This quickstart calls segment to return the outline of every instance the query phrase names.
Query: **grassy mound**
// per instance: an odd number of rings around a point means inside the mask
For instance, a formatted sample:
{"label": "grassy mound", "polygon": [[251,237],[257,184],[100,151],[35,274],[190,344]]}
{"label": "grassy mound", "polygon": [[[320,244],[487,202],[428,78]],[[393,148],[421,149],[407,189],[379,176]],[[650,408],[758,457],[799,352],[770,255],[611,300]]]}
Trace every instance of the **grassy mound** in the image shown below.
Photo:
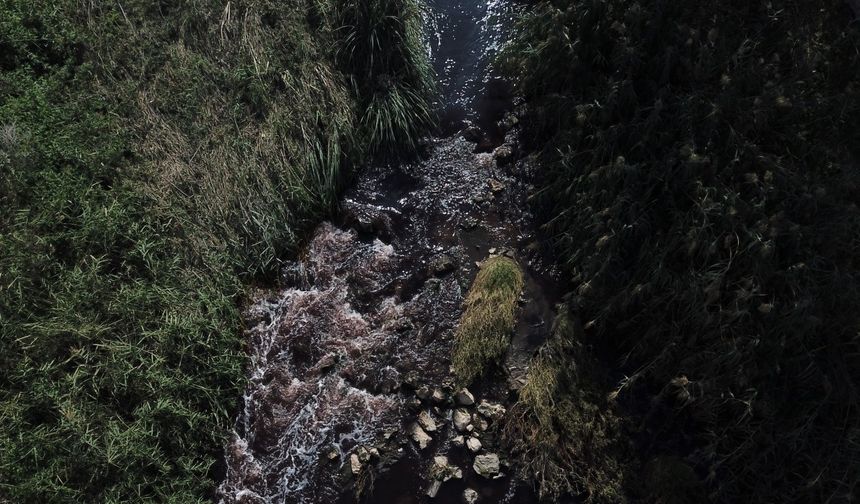
{"label": "grassy mound", "polygon": [[452,360],[455,375],[462,384],[467,385],[484,373],[489,365],[497,362],[507,350],[514,327],[518,300],[523,287],[523,273],[515,261],[504,256],[493,256],[484,261],[465,300],[464,311],[457,330]]}
{"label": "grassy mound", "polygon": [[581,346],[581,327],[577,327],[565,307],[561,306],[549,340],[529,364],[528,378],[506,422],[505,437],[519,463],[522,476],[539,484],[540,497],[554,501],[561,495],[573,493],[588,496],[591,502],[627,502],[622,487],[625,468],[634,466],[632,457],[624,442],[621,420],[607,401],[608,392],[606,380]]}
{"label": "grassy mound", "polygon": [[[426,90],[398,80],[421,57],[377,65],[370,74],[355,75],[337,59],[352,3],[291,1],[95,2],[59,1],[46,5],[14,0],[0,5],[0,206],[0,425],[0,502],[205,502],[214,486],[211,468],[219,454],[244,382],[238,304],[244,292],[244,279],[265,278],[277,269],[278,260],[296,248],[304,231],[331,208],[346,167],[371,153],[365,141],[371,134],[361,121],[369,98],[351,83],[380,78],[379,72],[426,100]],[[381,30],[389,40],[397,41],[396,31],[419,22],[416,7],[404,0],[400,11],[406,18]],[[405,50],[395,44],[378,50],[380,56]],[[391,132],[378,146],[388,148],[386,139],[406,137],[402,132]]]}
{"label": "grassy mound", "polygon": [[526,138],[540,153],[543,170],[534,201],[564,261],[575,291],[570,301],[586,322],[586,337],[612,355],[627,376],[617,395],[641,426],[638,438],[649,458],[688,463],[716,502],[823,502],[847,499],[860,479],[858,438],[860,369],[858,248],[860,228],[857,158],[860,144],[860,66],[858,25],[845,2],[693,2],[594,0],[555,0],[536,4],[503,58],[532,107]]}

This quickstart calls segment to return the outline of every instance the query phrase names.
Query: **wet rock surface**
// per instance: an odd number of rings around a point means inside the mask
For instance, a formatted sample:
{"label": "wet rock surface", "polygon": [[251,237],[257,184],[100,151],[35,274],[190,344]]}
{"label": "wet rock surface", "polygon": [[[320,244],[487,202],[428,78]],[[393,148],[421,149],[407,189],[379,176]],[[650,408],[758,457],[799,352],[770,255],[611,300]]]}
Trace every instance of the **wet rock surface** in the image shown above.
{"label": "wet rock surface", "polygon": [[[324,497],[335,501],[349,485],[350,475],[369,470],[396,473],[398,465],[419,465],[422,454],[450,448],[457,431],[467,434],[459,451],[464,458],[480,444],[485,452],[488,440],[468,435],[499,423],[508,388],[504,378],[480,394],[451,388],[449,369],[454,330],[461,313],[461,304],[479,263],[493,249],[514,255],[527,271],[526,299],[508,359],[526,361],[545,336],[553,313],[545,286],[552,282],[541,255],[525,246],[533,240],[530,216],[524,212],[527,187],[521,176],[529,167],[522,160],[506,171],[498,170],[491,154],[474,154],[465,140],[453,138],[434,143],[429,159],[401,166],[381,166],[367,169],[342,201],[342,220],[319,226],[302,260],[287,266],[282,291],[263,292],[247,313],[252,375],[234,438],[227,449],[227,477],[219,491],[223,502],[240,502],[240,497],[250,495],[281,502],[313,502]],[[389,431],[395,431],[388,446],[379,446],[380,462],[352,458],[358,446],[376,446]],[[374,222],[391,222],[390,234],[369,233],[359,227],[356,215]],[[487,180],[502,182],[506,189],[493,195]],[[472,228],[461,225],[472,218],[477,223]]]}

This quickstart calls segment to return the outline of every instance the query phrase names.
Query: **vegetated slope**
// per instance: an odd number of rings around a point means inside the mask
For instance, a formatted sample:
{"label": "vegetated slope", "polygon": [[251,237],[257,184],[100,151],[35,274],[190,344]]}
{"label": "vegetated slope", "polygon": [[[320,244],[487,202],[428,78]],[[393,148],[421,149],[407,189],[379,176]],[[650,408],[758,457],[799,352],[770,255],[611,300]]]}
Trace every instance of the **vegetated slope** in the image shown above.
{"label": "vegetated slope", "polygon": [[[312,1],[64,2],[38,3],[12,0],[0,7],[0,270],[0,502],[193,502],[206,500],[214,485],[211,467],[220,453],[241,390],[244,364],[237,307],[245,279],[266,277],[276,270],[279,258],[295,249],[304,230],[331,208],[346,167],[375,152],[407,147],[427,125],[428,70],[418,40],[419,10],[412,1]],[[345,55],[355,40],[382,38],[392,43]],[[408,119],[370,128],[385,107],[387,114]],[[385,103],[386,91],[395,88],[410,98]],[[358,75],[351,66],[373,60],[372,69]]]}
{"label": "vegetated slope", "polygon": [[[858,152],[860,142],[860,27],[843,1],[700,2],[593,0],[556,0],[536,4],[503,58],[531,106],[527,138],[540,153],[543,170],[535,202],[567,268],[574,291],[568,301],[584,320],[588,343],[605,349],[627,376],[616,395],[638,426],[637,443],[650,475],[644,483],[633,467],[625,473],[630,495],[683,502],[672,483],[698,474],[714,502],[846,502],[858,488],[860,451],[858,388],[860,384],[860,340],[858,334],[860,232]],[[559,456],[586,458],[592,455],[561,451]]]}

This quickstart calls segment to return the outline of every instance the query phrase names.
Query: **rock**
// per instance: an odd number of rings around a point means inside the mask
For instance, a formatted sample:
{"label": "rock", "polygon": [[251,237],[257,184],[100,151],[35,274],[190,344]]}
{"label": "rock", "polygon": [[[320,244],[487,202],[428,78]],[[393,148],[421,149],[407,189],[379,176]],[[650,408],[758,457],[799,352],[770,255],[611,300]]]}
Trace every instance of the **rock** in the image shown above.
{"label": "rock", "polygon": [[498,166],[503,166],[509,164],[513,160],[514,156],[513,150],[510,146],[506,145],[502,145],[493,151],[493,156]]}
{"label": "rock", "polygon": [[515,114],[508,112],[510,113],[506,113],[502,120],[497,123],[498,126],[501,130],[506,132],[510,130],[519,123],[519,118]]}
{"label": "rock", "polygon": [[471,416],[469,412],[464,409],[460,408],[455,410],[453,414],[453,419],[454,427],[458,430],[456,431],[464,432],[471,421]]}
{"label": "rock", "polygon": [[487,430],[489,426],[487,420],[481,417],[480,417],[475,420],[475,424],[478,430],[481,431],[485,431]]}
{"label": "rock", "polygon": [[379,449],[375,447],[373,447],[368,450],[372,459],[379,459],[380,455]]}
{"label": "rock", "polygon": [[350,466],[352,474],[356,475],[360,473],[362,468],[362,464],[357,453],[350,454]]}
{"label": "rock", "polygon": [[413,423],[410,428],[410,436],[414,442],[418,444],[419,449],[423,450],[428,446],[432,439],[422,427],[416,423]]}
{"label": "rock", "polygon": [[371,455],[367,448],[361,445],[356,451],[357,457],[358,455],[358,460],[362,463],[366,463],[370,461]]}
{"label": "rock", "polygon": [[429,498],[435,498],[441,486],[442,482],[438,480],[432,480],[426,494]]}
{"label": "rock", "polygon": [[501,404],[491,403],[483,399],[477,407],[478,412],[482,415],[492,420],[498,420],[505,416],[506,410]]}
{"label": "rock", "polygon": [[486,478],[491,478],[499,473],[500,469],[500,462],[497,454],[485,454],[476,456],[473,464],[473,468],[476,473]]}
{"label": "rock", "polygon": [[437,431],[437,426],[435,421],[429,413],[425,410],[420,412],[417,419],[418,423],[426,432],[431,433]]}
{"label": "rock", "polygon": [[466,504],[475,504],[478,499],[478,493],[474,489],[468,488],[463,491],[463,499]]}
{"label": "rock", "polygon": [[417,397],[421,400],[427,400],[430,396],[431,393],[429,388],[425,385],[418,388],[415,393]]}
{"label": "rock", "polygon": [[492,192],[495,193],[502,192],[500,191],[504,190],[505,186],[502,182],[496,179],[490,178],[492,179],[488,179],[488,184]]}
{"label": "rock", "polygon": [[483,138],[484,134],[481,128],[475,125],[468,125],[462,132],[462,137],[467,141],[474,143],[480,142]]}
{"label": "rock", "polygon": [[459,467],[449,464],[448,458],[444,456],[435,456],[433,465],[430,467],[429,476],[432,479],[443,482],[452,479],[461,479],[463,476],[462,471]]}
{"label": "rock", "polygon": [[340,454],[338,450],[335,446],[331,446],[326,450],[325,455],[325,456],[328,460],[333,461],[339,458]]}
{"label": "rock", "polygon": [[421,410],[423,406],[421,400],[416,397],[412,397],[414,398],[408,399],[406,404],[408,409],[413,412],[417,412]]}
{"label": "rock", "polygon": [[431,397],[434,403],[439,404],[445,403],[448,399],[446,394],[442,390],[437,388],[433,392]]}
{"label": "rock", "polygon": [[462,435],[458,435],[452,439],[452,444],[455,446],[460,447],[464,446],[465,442],[464,436]]}
{"label": "rock", "polygon": [[444,254],[432,259],[430,266],[430,273],[436,276],[442,276],[456,269],[456,264],[453,258],[450,255]]}
{"label": "rock", "polygon": [[474,437],[470,437],[465,441],[466,446],[472,453],[476,453],[480,451],[482,447],[481,441]]}
{"label": "rock", "polygon": [[455,397],[455,401],[458,405],[465,406],[469,406],[474,405],[475,401],[474,397],[467,388],[463,388],[457,393]]}

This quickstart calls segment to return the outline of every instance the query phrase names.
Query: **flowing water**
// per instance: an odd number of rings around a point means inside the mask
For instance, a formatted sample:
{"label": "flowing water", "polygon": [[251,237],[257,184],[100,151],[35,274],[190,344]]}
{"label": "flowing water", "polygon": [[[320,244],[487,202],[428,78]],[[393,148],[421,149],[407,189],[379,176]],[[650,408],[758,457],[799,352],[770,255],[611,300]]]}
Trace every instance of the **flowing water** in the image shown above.
{"label": "flowing water", "polygon": [[[498,80],[489,77],[488,62],[499,46],[518,8],[495,0],[482,4],[437,0],[429,6],[429,48],[440,80],[442,128],[438,138],[431,141],[424,158],[410,163],[366,167],[344,196],[338,218],[319,225],[302,257],[284,267],[279,289],[261,293],[246,311],[250,377],[234,436],[226,449],[226,476],[218,491],[223,503],[279,503],[354,502],[357,491],[363,491],[362,502],[399,503],[427,502],[428,467],[435,455],[445,455],[464,472],[462,478],[444,482],[433,502],[461,503],[464,488],[476,489],[482,502],[535,502],[533,494],[512,478],[513,468],[503,465],[501,477],[488,480],[474,473],[466,449],[452,445],[451,411],[445,404],[419,403],[415,397],[416,387],[444,390],[451,384],[450,359],[454,333],[465,295],[481,261],[492,251],[512,255],[525,269],[527,278],[518,327],[502,373],[473,389],[477,398],[503,403],[522,380],[530,354],[545,339],[552,316],[553,277],[536,243],[526,201],[529,164],[523,160],[501,167],[489,150],[502,143],[515,150],[515,131],[506,133],[495,125],[512,103]],[[408,429],[422,408],[439,422],[431,443],[423,451],[409,439]],[[456,134],[468,118],[487,132],[482,150]],[[364,447],[375,451],[358,478],[350,470],[350,456]],[[482,438],[487,446],[493,446],[493,429]]]}

